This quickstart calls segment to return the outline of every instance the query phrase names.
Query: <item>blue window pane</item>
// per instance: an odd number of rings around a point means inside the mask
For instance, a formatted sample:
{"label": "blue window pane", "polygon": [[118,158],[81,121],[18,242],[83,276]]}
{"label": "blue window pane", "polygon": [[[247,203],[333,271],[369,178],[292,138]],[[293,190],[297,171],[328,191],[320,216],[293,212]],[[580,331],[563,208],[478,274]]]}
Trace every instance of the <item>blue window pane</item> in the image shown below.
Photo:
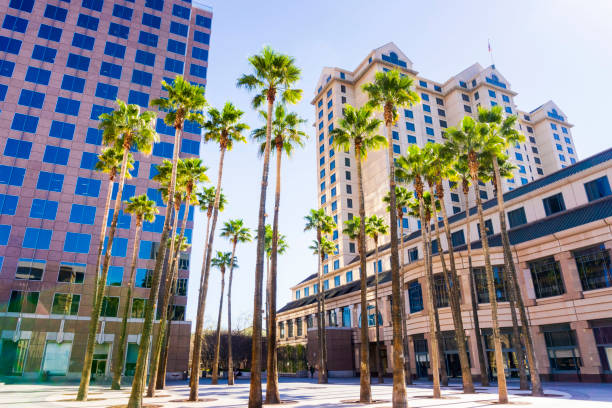
{"label": "blue window pane", "polygon": [[117,266],[110,266],[108,272],[106,285],[109,286],[121,286],[122,282],[123,274],[124,270],[123,267]]}
{"label": "blue window pane", "polygon": [[32,142],[8,138],[5,147],[4,151],[4,155],[7,156],[25,159],[29,159],[30,154],[32,145]]}
{"label": "blue window pane", "polygon": [[32,11],[34,4],[34,0],[10,0],[10,2],[9,7],[30,13]]}
{"label": "blue window pane", "polygon": [[208,45],[210,41],[210,34],[206,33],[196,30],[194,30],[194,41],[204,44]]}
{"label": "blue window pane", "polygon": [[98,197],[101,183],[101,181],[99,180],[82,177],[78,177],[77,182],[75,189],[75,194],[80,195],[92,197]]}
{"label": "blue window pane", "polygon": [[77,26],[94,31],[97,31],[99,22],[99,19],[88,15],[83,14],[79,14],[79,16],[77,22]]}
{"label": "blue window pane", "polygon": [[184,126],[184,132],[200,135],[201,133],[201,127],[198,123],[190,121],[185,121]]}
{"label": "blue window pane", "polygon": [[173,7],[172,11],[172,15],[176,16],[177,17],[189,20],[190,16],[190,10],[189,8],[180,6],[181,5],[174,4]]}
{"label": "blue window pane", "polygon": [[417,141],[415,136],[408,135],[407,138],[408,139],[408,143],[412,144],[416,144]]}
{"label": "blue window pane", "polygon": [[[138,259],[152,259],[151,252],[152,252],[153,242],[149,241],[144,241],[144,240],[140,242]],[[141,282],[141,281],[137,276],[136,282]]]}
{"label": "blue window pane", "polygon": [[426,131],[427,135],[429,135],[434,136],[434,132],[433,128],[427,127],[426,126]]}
{"label": "blue window pane", "polygon": [[84,89],[85,83],[85,79],[70,75],[64,74],[62,81],[61,88],[73,92],[82,93]]}
{"label": "blue window pane", "polygon": [[[127,200],[135,195],[135,191],[136,187],[137,186],[125,183],[123,187],[122,194],[122,201]],[[113,185],[112,195],[112,199],[115,200],[117,195],[118,188],[118,184],[116,181]]]}
{"label": "blue window pane", "polygon": [[19,197],[17,196],[5,194],[0,194],[0,214],[15,215],[16,210],[18,203]]}
{"label": "blue window pane", "polygon": [[151,53],[145,51],[139,50],[137,50],[135,58],[135,62],[150,66],[154,66],[155,60],[155,55]]}
{"label": "blue window pane", "polygon": [[130,90],[128,98],[128,104],[136,104],[142,107],[148,107],[149,103],[149,94],[133,90]]}
{"label": "blue window pane", "polygon": [[179,74],[182,74],[184,65],[183,62],[178,60],[167,57],[165,61],[165,70]]}
{"label": "blue window pane", "polygon": [[88,128],[87,130],[85,142],[89,144],[97,145],[101,145],[102,141],[102,135],[103,131],[96,128]]}
{"label": "blue window pane", "polygon": [[0,61],[0,76],[11,77],[15,66],[15,63],[11,61],[1,60]]}
{"label": "blue window pane", "polygon": [[95,120],[99,120],[100,115],[104,113],[109,113],[113,111],[113,109],[112,108],[94,104],[92,107],[91,116],[90,114],[90,119]]}
{"label": "blue window pane", "polygon": [[82,253],[84,254],[89,253],[90,242],[91,240],[91,235],[89,234],[76,233],[72,232],[67,232],[64,245],[64,252]]}
{"label": "blue window pane", "polygon": [[197,155],[199,155],[200,143],[199,141],[190,140],[188,139],[182,139],[181,152],[186,153]]}
{"label": "blue window pane", "polygon": [[0,52],[6,52],[12,54],[18,55],[21,47],[22,41],[4,36],[0,36]]}
{"label": "blue window pane", "polygon": [[186,45],[184,42],[178,41],[172,39],[168,39],[167,47],[167,51],[176,53],[181,55],[185,55],[186,49]]}
{"label": "blue window pane", "polygon": [[43,105],[45,97],[45,94],[25,89],[23,89],[20,94],[18,102],[19,105],[36,108],[40,109]]}
{"label": "blue window pane", "polygon": [[65,22],[68,11],[68,10],[63,8],[54,6],[49,4],[48,3],[44,13],[44,17],[51,19],[57,20],[58,21]]}
{"label": "blue window pane", "polygon": [[[120,211],[117,220],[117,228],[122,229],[130,229],[131,225],[131,215],[127,214],[126,214],[122,211]],[[114,209],[110,209],[109,212],[107,220],[107,227],[110,227],[112,223],[113,213],[114,215]]]}
{"label": "blue window pane", "polygon": [[37,183],[37,189],[59,192],[61,192],[63,186],[64,176],[63,174],[59,174],[55,173],[40,171]]}
{"label": "blue window pane", "polygon": [[44,219],[51,220],[55,220],[57,212],[58,206],[58,202],[54,201],[38,199],[34,199],[32,202],[30,214],[30,218]]}
{"label": "blue window pane", "polygon": [[109,28],[108,34],[120,38],[127,39],[129,35],[129,27],[122,25],[117,23],[111,22]]}
{"label": "blue window pane", "polygon": [[415,125],[413,123],[407,122],[406,123],[406,129],[410,131],[415,131]]}
{"label": "blue window pane", "polygon": [[167,206],[163,199],[162,194],[157,189],[153,188],[148,188],[147,191],[147,197],[151,200],[155,202],[157,206],[163,207]]}
{"label": "blue window pane", "polygon": [[32,67],[28,67],[25,78],[26,81],[44,85],[48,85],[51,73],[51,71],[45,70],[40,68]]}
{"label": "blue window pane", "polygon": [[121,45],[113,42],[107,41],[105,47],[104,54],[109,56],[123,59],[125,55],[126,46]]}
{"label": "blue window pane", "polygon": [[164,1],[162,0],[145,0],[145,7],[147,7],[160,11],[162,11],[164,6]]}
{"label": "blue window pane", "polygon": [[196,25],[206,28],[210,29],[211,27],[211,19],[208,17],[201,15],[196,15]]}
{"label": "blue window pane", "polygon": [[195,46],[193,46],[192,49],[192,58],[204,61],[208,61],[208,50],[203,49]]}
{"label": "blue window pane", "polygon": [[158,36],[144,31],[140,31],[139,38],[138,42],[144,45],[152,47],[157,47],[158,43]]}
{"label": "blue window pane", "polygon": [[21,131],[29,133],[35,133],[37,128],[39,118],[34,116],[21,114],[19,113],[15,113],[11,126],[11,129],[18,131]]}
{"label": "blue window pane", "polygon": [[119,87],[103,83],[98,83],[96,89],[95,96],[109,100],[114,100],[117,98],[118,88]]}
{"label": "blue window pane", "polygon": [[52,235],[52,230],[33,228],[26,228],[22,246],[25,248],[48,250],[50,246],[50,243]]}
{"label": "blue window pane", "polygon": [[[114,237],[111,251],[111,255],[119,257],[125,257],[127,253],[127,248],[128,238],[122,238]],[[108,237],[106,237],[104,243],[103,254],[105,254],[107,249],[108,243]]]}
{"label": "blue window pane", "polygon": [[35,45],[31,57],[34,59],[40,60],[44,62],[54,63],[57,52],[57,50],[52,48],[39,45]]}
{"label": "blue window pane", "polygon": [[95,168],[96,163],[98,162],[98,158],[97,154],[88,152],[83,152],[82,158],[81,161],[80,168],[90,170],[94,170]]}
{"label": "blue window pane", "polygon": [[432,117],[427,115],[424,116],[425,123],[431,124],[433,123],[432,121]]}
{"label": "blue window pane", "polygon": [[170,33],[171,33],[185,37],[187,37],[188,31],[188,26],[175,21],[172,21],[170,25]]}
{"label": "blue window pane", "polygon": [[87,50],[93,50],[95,41],[95,38],[93,37],[77,33],[75,33],[73,39],[72,44],[73,46]]}
{"label": "blue window pane", "polygon": [[120,79],[121,77],[122,70],[122,66],[117,64],[109,63],[111,62],[102,62],[100,69],[100,75],[106,76],[109,77],[116,79]]}
{"label": "blue window pane", "polygon": [[70,68],[74,68],[75,69],[84,71],[88,71],[89,68],[90,58],[75,54],[71,53],[70,53],[68,57],[66,66]]}
{"label": "blue window pane", "polygon": [[154,145],[153,150],[153,155],[169,159],[172,158],[174,145],[170,143],[164,142],[159,142]]}
{"label": "blue window pane", "polygon": [[6,14],[4,19],[2,27],[6,29],[22,33],[26,33],[28,22],[28,20],[10,15]]}
{"label": "blue window pane", "polygon": [[118,4],[115,4],[113,8],[113,16],[130,21],[131,21],[132,17],[133,11],[132,9]]}
{"label": "blue window pane", "polygon": [[103,5],[104,1],[102,0],[82,0],[82,7],[90,9],[98,12],[102,10]]}
{"label": "blue window pane", "polygon": [[72,140],[74,135],[75,128],[74,124],[53,120],[50,129],[49,136],[67,140]]}
{"label": "blue window pane", "polygon": [[58,97],[56,105],[55,112],[62,113],[67,115],[78,116],[80,108],[80,101],[62,97]]}
{"label": "blue window pane", "polygon": [[96,208],[95,206],[91,206],[76,204],[72,204],[70,216],[69,221],[75,223],[87,224],[88,225],[93,225],[95,221]]}
{"label": "blue window pane", "polygon": [[0,165],[0,184],[5,184],[15,186],[22,186],[26,170],[23,168],[4,165]]}
{"label": "blue window pane", "polygon": [[11,230],[11,226],[9,225],[0,225],[0,245],[7,245],[9,240]]}
{"label": "blue window pane", "polygon": [[152,74],[147,72],[135,69],[133,71],[132,78],[132,82],[140,85],[147,86],[151,86],[152,80]]}
{"label": "blue window pane", "polygon": [[[143,25],[158,29],[161,27],[161,18],[148,13],[143,13],[142,22]],[[170,30],[172,33],[172,26],[171,24],[171,30]]]}
{"label": "blue window pane", "polygon": [[161,215],[156,215],[155,217],[155,221],[151,223],[147,222],[143,222],[143,231],[161,233],[163,229],[163,225],[165,220],[165,216]]}

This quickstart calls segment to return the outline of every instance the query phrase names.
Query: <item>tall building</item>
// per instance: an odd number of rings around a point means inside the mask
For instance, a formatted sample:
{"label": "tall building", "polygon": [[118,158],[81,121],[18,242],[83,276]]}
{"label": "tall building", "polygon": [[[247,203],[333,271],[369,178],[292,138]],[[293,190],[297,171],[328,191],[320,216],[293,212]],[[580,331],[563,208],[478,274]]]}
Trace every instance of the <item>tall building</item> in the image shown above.
{"label": "tall building", "polygon": [[[323,69],[312,102],[315,108],[315,127],[317,131],[317,170],[319,178],[319,203],[326,213],[333,216],[339,226],[332,237],[338,247],[338,254],[329,258],[323,269],[330,273],[349,263],[357,253],[356,242],[341,234],[342,223],[358,213],[355,163],[353,150],[347,153],[335,149],[329,134],[341,117],[345,104],[361,108],[367,101],[367,95],[362,89],[363,84],[374,81],[375,73],[394,69],[413,78],[416,91],[421,99],[421,103],[398,112],[399,119],[393,129],[393,151],[395,155],[405,154],[408,146],[414,144],[421,146],[428,142],[444,142],[444,130],[459,123],[465,115],[476,115],[478,106],[489,108],[496,105],[502,106],[506,114],[518,115],[519,129],[526,137],[525,142],[509,148],[509,158],[517,167],[514,178],[503,180],[504,191],[508,191],[576,162],[577,156],[571,134],[572,126],[558,106],[552,100],[528,113],[517,108],[513,98],[518,94],[511,87],[510,83],[495,66],[484,67],[476,63],[444,82],[433,81],[419,74],[408,57],[392,42],[370,52],[354,70],[327,67]],[[386,204],[381,200],[388,192],[388,162],[386,150],[370,152],[363,168],[364,180],[365,209],[368,216],[375,214],[388,219]],[[466,205],[461,191],[445,183],[448,193],[445,198],[446,208],[454,214],[464,210]],[[402,221],[406,234],[419,228],[417,219],[405,218]],[[493,196],[492,186],[484,186],[481,196],[485,200]],[[381,127],[380,132],[385,137],[385,129]]]}
{"label": "tall building", "polygon": [[[0,7],[3,20],[0,35],[0,172],[0,335],[1,375],[36,377],[42,372],[57,376],[80,377],[90,315],[99,232],[108,188],[107,176],[93,170],[101,149],[101,132],[97,129],[99,114],[114,110],[116,98],[147,108],[151,100],[165,96],[160,84],[162,79],[171,82],[178,73],[194,84],[205,86],[211,26],[212,10],[198,0],[135,0],[128,1],[96,0],[51,1],[33,0],[6,0]],[[121,213],[111,253],[112,257],[102,320],[95,349],[93,373],[109,376],[112,357],[119,337],[119,326],[127,288],[135,222],[130,215]],[[174,129],[163,124],[164,112],[158,112],[156,127],[161,139],[149,157],[135,152],[134,168],[123,190],[123,201],[135,195],[146,194],[160,206],[164,204],[152,178],[163,159],[172,157],[173,148],[180,148],[181,157],[199,157],[200,130],[191,123],[186,124],[181,146],[173,146]],[[151,272],[164,221],[165,208],[161,208],[154,223],[145,223],[140,244],[133,304],[129,324],[125,375],[133,373]],[[187,371],[191,322],[184,321],[189,258],[188,253],[181,255],[179,278],[173,302],[172,346],[168,364],[168,373]],[[190,211],[185,233],[190,241],[194,214]]]}

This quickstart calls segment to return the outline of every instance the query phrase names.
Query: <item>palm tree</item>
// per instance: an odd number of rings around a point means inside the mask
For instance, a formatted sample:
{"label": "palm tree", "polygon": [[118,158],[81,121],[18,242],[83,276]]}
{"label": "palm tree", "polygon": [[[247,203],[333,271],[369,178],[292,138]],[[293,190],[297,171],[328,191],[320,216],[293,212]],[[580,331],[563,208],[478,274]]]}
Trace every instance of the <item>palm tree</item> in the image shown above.
{"label": "palm tree", "polygon": [[[272,250],[273,230],[271,225],[266,224],[265,229],[265,243],[266,269],[266,276],[269,276],[270,272],[270,265]],[[277,252],[280,255],[284,254],[288,248],[288,244],[286,238],[283,234],[278,235]],[[269,285],[266,285],[265,314],[265,318],[267,322],[269,318],[270,303],[269,300],[270,296]]]}
{"label": "palm tree", "polygon": [[[304,231],[315,231],[318,255],[318,268],[317,272],[318,278],[319,293],[317,307],[317,315],[318,317],[317,326],[319,346],[319,358],[318,383],[327,383],[327,358],[326,335],[325,312],[325,300],[322,281],[323,262],[329,252],[326,243],[329,241],[324,234],[330,234],[337,226],[332,217],[325,214],[324,209],[315,210],[311,209],[308,215],[304,217],[306,221]],[[309,249],[313,249],[312,245]]]}
{"label": "palm tree", "polygon": [[[181,200],[175,200],[175,215],[174,220],[175,226],[178,218],[181,206],[181,201],[185,204],[179,241],[182,242],[185,233],[188,216],[191,204],[196,204],[195,188],[199,184],[210,180],[206,175],[208,168],[203,165],[201,159],[197,158],[188,158],[184,159],[179,159],[177,174],[177,189],[181,194]],[[158,360],[158,367],[153,371],[157,371],[157,389],[161,389],[165,386],[168,340],[170,332],[170,327],[167,317],[169,302],[178,274],[178,261],[173,261],[172,266],[168,274],[166,281],[166,287],[162,304],[162,317],[160,320],[160,332],[164,336],[158,336],[158,340],[155,345],[152,361]],[[162,170],[158,167],[159,172],[154,178],[162,174]],[[178,256],[179,252],[176,248],[174,256]],[[173,236],[176,235],[176,229],[173,229]],[[163,345],[163,354],[161,351]]]}
{"label": "palm tree", "polygon": [[[241,219],[233,219],[225,222],[221,232],[220,236],[228,239],[232,245],[231,258],[232,259],[236,260],[236,248],[238,243],[252,242],[252,237],[250,229],[244,226],[244,221]],[[229,275],[227,301],[228,305],[228,362],[227,366],[228,374],[228,385],[234,385],[232,346],[232,332],[231,309],[231,296],[233,273],[234,267],[236,267],[236,261],[230,267]]]}
{"label": "palm tree", "polygon": [[[198,124],[203,124],[202,111],[206,105],[204,94],[204,88],[191,84],[178,75],[170,85],[162,80],[162,88],[168,93],[167,97],[155,99],[150,103],[166,113],[164,120],[165,124],[174,128],[175,132],[172,164],[173,164],[171,180],[168,190],[168,201],[165,215],[165,219],[151,282],[151,286],[145,312],[145,318],[142,331],[142,338],[140,343],[138,357],[135,369],[135,378],[144,378],[150,346],[150,338],[152,333],[155,309],[157,303],[162,272],[162,268],[165,263],[165,258],[170,227],[170,220],[174,204],[177,167],[182,134],[185,121],[189,121]],[[142,404],[142,392],[144,385],[141,381],[132,386],[131,394],[128,403],[128,408],[139,408]],[[170,246],[170,255],[174,252],[172,239]],[[156,377],[151,376],[150,381],[156,382]]]}
{"label": "palm tree", "polygon": [[425,211],[426,207],[423,176],[427,171],[427,164],[423,153],[419,147],[415,145],[408,146],[406,155],[398,158],[396,164],[396,174],[399,181],[404,183],[412,182],[417,195],[418,205],[418,212],[421,225],[421,230],[424,252],[426,276],[426,291],[425,295],[428,311],[430,335],[429,342],[429,350],[431,361],[431,366],[433,381],[433,398],[440,398],[440,361],[438,341],[436,331],[436,313],[433,298],[434,294],[433,287],[432,265],[429,242],[430,238],[428,233],[429,217],[426,217]]}
{"label": "palm tree", "polygon": [[499,326],[496,295],[492,268],[490,258],[488,238],[486,233],[479,186],[479,154],[485,155],[489,148],[487,137],[488,130],[486,126],[475,122],[473,118],[466,116],[461,122],[459,128],[449,128],[447,132],[455,150],[461,153],[467,161],[474,190],[477,207],[482,246],[485,259],[485,269],[491,310],[493,329],[493,339],[497,372],[499,403],[507,403],[508,399],[503,357]]}
{"label": "palm tree", "polygon": [[[372,118],[372,108],[365,106],[358,109],[346,104],[344,111],[344,116],[338,122],[338,126],[330,132],[334,145],[348,153],[352,146],[357,169],[357,176],[359,211],[359,218],[365,220],[365,202],[363,190],[363,179],[362,162],[366,160],[369,151],[376,150],[386,145],[386,138],[376,133],[382,121]],[[367,312],[361,313],[360,346],[360,403],[370,403],[372,399],[371,394],[369,358],[369,337],[367,320]],[[365,232],[365,223],[359,223],[359,233],[353,239],[357,238],[360,266],[361,310],[367,311],[367,278]]]}
{"label": "palm tree", "polygon": [[246,142],[243,132],[250,127],[241,121],[244,112],[238,109],[230,102],[226,103],[221,111],[215,108],[209,109],[208,114],[209,119],[204,125],[206,141],[212,141],[218,143],[220,152],[216,192],[213,207],[212,222],[208,234],[208,243],[206,244],[202,267],[203,282],[200,290],[194,344],[194,351],[192,355],[190,385],[190,401],[196,401],[198,397],[201,352],[205,304],[208,286],[208,279],[210,271],[214,238],[219,209],[223,168],[225,152],[233,148],[234,143]]}
{"label": "palm tree", "polygon": [[268,179],[272,126],[272,111],[277,95],[283,103],[296,103],[301,99],[302,90],[292,88],[300,78],[301,70],[296,66],[293,58],[276,52],[271,47],[264,47],[262,53],[248,58],[253,72],[242,76],[237,80],[237,86],[257,93],[252,102],[252,106],[256,109],[263,105],[265,100],[267,104],[266,127],[266,142],[263,155],[264,159],[262,177],[258,219],[255,280],[254,307],[253,320],[253,340],[252,365],[248,408],[261,407],[262,403],[261,386],[261,342],[262,328],[261,315],[262,301],[261,297],[263,278],[265,219],[265,207]]}
{"label": "palm tree", "polygon": [[130,273],[122,318],[120,336],[117,350],[115,356],[115,364],[113,372],[113,379],[111,389],[118,390],[121,385],[121,380],[124,362],[127,338],[127,320],[131,313],[132,294],[132,290],[134,283],[134,274],[136,269],[137,257],[140,245],[140,237],[143,221],[149,222],[153,222],[158,211],[154,201],[150,200],[145,194],[139,196],[130,198],[125,207],[124,212],[135,216],[135,227],[133,251],[130,269]]}
{"label": "palm tree", "polygon": [[224,279],[226,268],[231,268],[236,264],[236,259],[231,257],[231,252],[216,251],[216,257],[211,260],[212,266],[219,268],[221,275],[221,284],[220,301],[218,315],[217,327],[215,335],[215,339],[216,339],[212,372],[212,385],[218,385],[218,371],[220,348],[220,329],[222,312],[224,289],[225,282]]}
{"label": "palm tree", "polygon": [[[397,122],[397,108],[412,106],[421,100],[413,90],[413,80],[409,77],[401,74],[396,70],[391,70],[387,72],[376,72],[374,83],[368,83],[363,86],[363,90],[368,94],[369,99],[368,104],[374,108],[381,108],[383,112],[383,117],[387,132],[390,208],[396,208],[394,164],[392,146],[392,126]],[[404,370],[403,337],[401,320],[400,277],[396,212],[390,211],[391,252],[392,301],[393,345],[393,403],[395,407],[407,407]]]}
{"label": "palm tree", "polygon": [[464,393],[475,393],[466,346],[466,340],[461,313],[461,304],[459,280],[456,268],[453,245],[444,198],[444,191],[443,180],[456,181],[456,176],[450,162],[454,161],[454,155],[451,149],[444,145],[431,143],[427,143],[424,148],[428,162],[428,172],[426,176],[432,196],[436,197],[440,205],[449,257],[450,267],[450,276],[446,263],[441,240],[436,207],[433,205],[433,217],[436,222],[436,236],[444,278],[449,300],[455,331],[455,335],[462,373],[463,387]]}
{"label": "palm tree", "polygon": [[[112,146],[123,153],[113,216],[109,232],[107,250],[105,255],[99,282],[96,286],[96,292],[90,320],[88,337],[77,400],[84,402],[87,398],[97,329],[106,287],[106,281],[110,264],[111,252],[119,214],[121,207],[121,198],[128,168],[128,163],[130,156],[130,150],[134,149],[146,155],[151,153],[153,144],[159,140],[158,136],[154,129],[155,113],[147,111],[141,113],[138,105],[128,105],[119,99],[116,102],[119,108],[114,111],[100,115],[100,122],[98,127],[103,131],[103,143],[108,146]],[[96,276],[100,272],[96,270]]]}
{"label": "palm tree", "polygon": [[[412,197],[412,194],[403,186],[396,186],[396,208],[400,229],[400,240],[398,249],[400,253],[400,262],[402,267],[406,264],[405,260],[404,227],[403,219],[405,214],[405,209]],[[412,375],[409,360],[409,343],[407,333],[406,299],[405,296],[406,292],[404,274],[401,273],[401,294],[402,332],[405,334],[403,340],[404,362],[404,366],[406,385],[412,385]],[[383,202],[389,205],[390,197],[388,193],[383,198]],[[388,205],[387,211],[391,211],[391,209]]]}
{"label": "palm tree", "polygon": [[[283,104],[278,104],[274,112],[274,119],[272,123],[272,136],[269,147],[276,149],[276,185],[273,222],[273,233],[271,247],[271,267],[267,276],[268,309],[269,313],[267,324],[267,334],[269,339],[276,339],[276,313],[278,229],[278,223],[281,185],[281,162],[283,151],[289,158],[296,147],[303,147],[304,140],[308,138],[305,132],[299,130],[299,126],[306,122],[295,113],[287,113]],[[278,388],[277,346],[275,341],[267,341],[267,375],[265,404],[281,403]],[[266,146],[266,127],[261,127],[253,132],[253,138],[261,142],[260,153],[264,155]],[[265,118],[266,114],[262,112]]]}
{"label": "palm tree", "polygon": [[[517,277],[516,269],[510,247],[510,243],[507,230],[505,214],[505,206],[501,182],[502,172],[498,160],[493,159],[493,175],[498,204],[501,234],[505,260],[505,273],[510,275],[509,286],[511,294],[510,298],[516,302],[520,313],[522,334],[525,342],[530,371],[532,386],[532,396],[542,396],[543,392],[529,324]],[[482,123],[488,123],[489,137],[496,137],[501,138],[500,149],[492,150],[493,156],[503,157],[502,151],[509,146],[524,141],[524,136],[515,129],[517,117],[513,115],[503,118],[501,108],[497,106],[489,110],[479,109],[478,120]],[[522,349],[520,343],[514,346],[520,359],[519,348],[522,355]]]}
{"label": "palm tree", "polygon": [[379,313],[378,302],[379,297],[378,293],[379,283],[379,272],[381,272],[378,264],[379,260],[379,247],[378,249],[379,236],[388,234],[389,229],[388,225],[385,224],[384,219],[375,215],[366,218],[365,225],[365,231],[367,236],[373,239],[375,250],[375,261],[374,265],[375,279],[375,307],[376,343],[376,360],[378,375],[378,383],[384,383],[383,374],[383,368],[380,356],[381,348],[380,350],[379,327],[379,321],[378,317]]}
{"label": "palm tree", "polygon": [[478,312],[478,300],[476,294],[474,270],[472,265],[471,246],[471,241],[469,203],[469,198],[470,176],[467,161],[461,158],[457,158],[453,163],[453,168],[460,180],[462,191],[464,195],[466,224],[466,239],[468,266],[470,276],[469,280],[470,284],[470,291],[472,311],[472,316],[474,324],[474,335],[476,340],[478,357],[481,374],[481,386],[489,386],[489,379],[488,366],[485,357],[482,334],[480,328]]}

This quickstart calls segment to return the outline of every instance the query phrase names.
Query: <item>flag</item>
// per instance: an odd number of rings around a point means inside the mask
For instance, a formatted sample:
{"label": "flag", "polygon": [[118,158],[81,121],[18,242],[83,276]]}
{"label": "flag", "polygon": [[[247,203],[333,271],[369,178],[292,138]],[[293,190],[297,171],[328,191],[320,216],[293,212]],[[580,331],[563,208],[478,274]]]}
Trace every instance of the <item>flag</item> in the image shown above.
{"label": "flag", "polygon": [[488,40],[488,52],[491,52],[491,49],[490,40]]}

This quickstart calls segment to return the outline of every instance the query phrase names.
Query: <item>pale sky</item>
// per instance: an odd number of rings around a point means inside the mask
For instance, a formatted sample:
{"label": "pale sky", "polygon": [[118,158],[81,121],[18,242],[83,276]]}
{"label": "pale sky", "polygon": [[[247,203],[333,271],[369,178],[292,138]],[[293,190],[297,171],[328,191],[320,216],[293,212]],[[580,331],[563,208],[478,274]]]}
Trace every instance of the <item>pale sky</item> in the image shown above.
{"label": "pale sky", "polygon": [[[519,93],[515,100],[520,109],[529,111],[549,100],[556,102],[574,126],[572,131],[579,160],[612,146],[612,137],[609,126],[612,62],[612,0],[602,0],[420,1],[311,0],[307,1],[275,0],[253,1],[211,0],[207,3],[214,9],[208,72],[207,99],[212,106],[220,107],[229,100],[246,112],[245,120],[253,128],[263,125],[250,106],[252,95],[234,85],[238,77],[249,71],[247,59],[267,44],[280,52],[293,56],[303,73],[299,87],[304,90],[303,102],[289,108],[309,121],[305,129],[310,136],[305,148],[296,152],[292,158],[283,161],[280,213],[280,232],[288,237],[289,251],[279,258],[278,303],[279,308],[291,299],[290,287],[316,271],[316,260],[307,248],[313,238],[312,234],[303,232],[305,214],[317,205],[317,165],[313,127],[314,111],[310,103],[323,66],[335,66],[353,70],[370,51],[392,41],[414,62],[414,69],[429,79],[442,82],[476,62],[484,66],[491,64],[486,41],[490,38],[496,67]],[[229,204],[220,216],[216,233],[227,219],[243,218],[248,226],[256,229],[262,164],[255,145],[249,140],[249,144],[236,146],[226,157],[222,182]],[[247,327],[251,324],[247,319],[253,311],[255,248],[254,244],[239,246],[237,253],[240,268],[235,274],[232,301],[233,326]],[[196,213],[187,317],[195,323],[196,305],[206,218]],[[219,271],[212,268],[205,314],[207,327],[216,326],[220,288]],[[216,183],[218,148],[212,145],[204,145],[202,155],[212,181]],[[267,208],[271,223],[275,175],[272,161]],[[214,250],[230,250],[229,243],[216,235]],[[223,326],[226,326],[226,303],[224,298]]]}

